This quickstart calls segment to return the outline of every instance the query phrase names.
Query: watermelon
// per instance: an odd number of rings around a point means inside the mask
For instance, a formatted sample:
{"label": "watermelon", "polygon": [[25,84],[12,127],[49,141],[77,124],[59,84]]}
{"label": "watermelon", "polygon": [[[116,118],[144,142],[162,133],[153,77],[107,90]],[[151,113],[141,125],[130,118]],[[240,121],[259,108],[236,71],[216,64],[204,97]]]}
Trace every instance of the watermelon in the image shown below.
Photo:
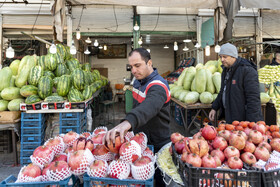
{"label": "watermelon", "polygon": [[70,71],[71,72],[72,72],[77,68],[79,68],[79,61],[77,59],[73,58],[72,58],[68,60],[67,59],[66,64],[67,66]]}
{"label": "watermelon", "polygon": [[53,78],[53,85],[56,89],[57,87],[58,82],[60,78],[60,77],[57,77]]}
{"label": "watermelon", "polygon": [[55,53],[57,61],[58,64],[63,63],[64,63],[64,59],[63,58],[59,53]]}
{"label": "watermelon", "polygon": [[90,85],[91,84],[91,80],[90,76],[87,72],[83,70],[84,76],[84,81],[85,85]]}
{"label": "watermelon", "polygon": [[93,83],[93,84],[90,85],[91,89],[92,89],[92,93],[95,93],[98,89],[97,85]]}
{"label": "watermelon", "polygon": [[44,71],[43,77],[44,76],[49,76],[52,80],[55,76],[54,73],[50,71]]}
{"label": "watermelon", "polygon": [[14,87],[10,87],[3,89],[1,92],[1,97],[6,100],[11,100],[19,98],[23,98],[22,97],[20,94],[20,88]]}
{"label": "watermelon", "polygon": [[15,60],[9,65],[11,66],[9,66],[12,71],[13,76],[14,75],[17,75],[18,74],[18,70],[20,62],[20,60]]}
{"label": "watermelon", "polygon": [[36,66],[36,59],[37,57],[33,55],[34,56],[29,56],[27,59],[27,60],[26,64],[22,67],[21,71],[18,72],[18,75],[15,82],[16,86],[20,88],[25,85],[28,79],[29,74],[32,67]]}
{"label": "watermelon", "polygon": [[10,80],[12,76],[12,70],[8,67],[6,67],[0,70],[0,91],[1,91],[5,88],[10,86]]}
{"label": "watermelon", "polygon": [[43,70],[47,70],[47,68],[45,64],[46,56],[44,55],[42,56],[40,56],[38,60],[38,65],[42,67]]}
{"label": "watermelon", "polygon": [[13,75],[10,80],[10,84],[9,87],[15,87],[15,84],[16,76]]}
{"label": "watermelon", "polygon": [[97,76],[96,79],[99,80],[100,79],[100,75],[99,71],[95,69],[94,71],[93,69],[93,73]]}
{"label": "watermelon", "polygon": [[90,72],[91,70],[91,65],[88,63],[86,63],[82,65],[82,69],[85,71],[86,71]]}
{"label": "watermelon", "polygon": [[56,46],[57,50],[57,54],[59,54],[63,61],[66,59],[66,50],[64,46],[62,45],[64,44],[57,44]]}
{"label": "watermelon", "polygon": [[28,60],[30,56],[31,55],[28,55],[24,56],[21,60],[18,68],[18,72],[17,75],[19,75],[22,70],[22,68],[26,65]]}
{"label": "watermelon", "polygon": [[59,96],[58,93],[55,92],[50,95],[52,96]]}
{"label": "watermelon", "polygon": [[59,63],[56,70],[55,69],[55,73],[56,77],[59,77],[65,74],[67,74],[67,66],[65,64],[61,63]]}
{"label": "watermelon", "polygon": [[45,98],[44,101],[45,102],[52,102],[53,103],[60,102],[64,101],[64,98],[60,96],[49,96]]}
{"label": "watermelon", "polygon": [[71,77],[68,75],[65,75],[61,76],[58,82],[57,87],[57,91],[58,95],[62,96],[66,96],[70,90],[71,86]]}
{"label": "watermelon", "polygon": [[9,101],[4,100],[0,100],[0,111],[6,111],[8,109],[8,105]]}
{"label": "watermelon", "polygon": [[58,55],[49,53],[47,56],[47,58],[45,62],[46,66],[48,70],[53,71],[57,68],[57,63],[58,65],[57,60],[58,62],[57,57],[57,56]]}
{"label": "watermelon", "polygon": [[36,103],[41,101],[41,98],[37,95],[32,95],[28,96],[25,100],[26,105],[27,104],[31,104]]}
{"label": "watermelon", "polygon": [[76,69],[72,72],[73,84],[75,88],[79,90],[83,90],[85,85],[85,78],[83,70],[76,68],[78,69]]}
{"label": "watermelon", "polygon": [[70,47],[68,46],[64,46],[66,54],[65,59],[66,60],[73,58],[73,57],[70,52]]}
{"label": "watermelon", "polygon": [[68,94],[68,101],[71,102],[79,102],[84,100],[83,95],[80,91],[74,88],[70,90]]}
{"label": "watermelon", "polygon": [[43,73],[43,68],[40,66],[35,66],[31,68],[28,78],[28,83],[31,85],[37,86],[40,78],[43,76],[44,72]]}
{"label": "watermelon", "polygon": [[38,88],[32,85],[27,85],[23,86],[20,90],[20,93],[23,97],[27,97],[31,95],[37,95],[38,89]]}
{"label": "watermelon", "polygon": [[18,98],[16,99],[11,100],[8,104],[8,110],[11,111],[19,111],[20,109],[20,103],[23,103],[24,101],[24,99]]}
{"label": "watermelon", "polygon": [[46,76],[44,76],[40,78],[38,85],[38,94],[40,97],[40,98],[44,99],[52,94],[53,82],[53,81],[50,77]]}
{"label": "watermelon", "polygon": [[85,85],[85,89],[83,91],[83,96],[85,100],[86,100],[92,97],[93,93],[93,91],[92,87],[87,85],[86,87]]}

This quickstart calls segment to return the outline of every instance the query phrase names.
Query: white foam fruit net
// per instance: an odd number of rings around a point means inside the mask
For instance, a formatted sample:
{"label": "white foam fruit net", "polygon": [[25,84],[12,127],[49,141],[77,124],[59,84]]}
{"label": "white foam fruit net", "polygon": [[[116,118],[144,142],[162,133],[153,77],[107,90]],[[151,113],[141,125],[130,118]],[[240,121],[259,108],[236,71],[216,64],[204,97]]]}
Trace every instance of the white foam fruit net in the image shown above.
{"label": "white foam fruit net", "polygon": [[[103,160],[105,164],[103,164],[105,165],[97,169],[93,170],[89,167],[87,169],[87,174],[92,177],[105,177],[107,176],[108,168],[108,163],[104,160]],[[95,161],[97,161],[96,159]]]}
{"label": "white foam fruit net", "polygon": [[25,166],[23,167],[22,167],[18,175],[18,177],[16,181],[14,182],[17,183],[32,182],[38,182],[42,181],[42,177],[41,175],[35,178],[27,176],[22,174],[23,170],[27,167]]}
{"label": "white foam fruit net", "polygon": [[141,148],[141,152],[143,153],[147,146],[148,139],[145,133],[143,132],[138,133],[142,135],[143,135],[144,139],[145,140],[141,143],[143,144],[140,144]]}
{"label": "white foam fruit net", "polygon": [[131,138],[134,137],[134,132],[132,131],[128,131],[125,136],[125,140],[128,141],[130,141]]}
{"label": "white foam fruit net", "polygon": [[115,154],[111,152],[109,152],[103,155],[93,155],[95,159],[102,160],[104,160],[108,162],[114,160],[115,156]]}
{"label": "white foam fruit net", "polygon": [[46,176],[47,175],[49,181],[60,181],[65,179],[71,176],[72,174],[70,167],[66,168],[64,168],[60,171],[56,170],[57,171],[47,170]]}
{"label": "white foam fruit net", "polygon": [[[59,154],[63,153],[66,147],[65,143],[63,142],[63,138],[59,136],[58,136],[53,139],[59,139],[60,143],[54,146],[51,146],[51,148],[53,151],[55,155],[59,155]],[[44,145],[48,145],[46,144],[52,139],[50,139],[46,141]]]}
{"label": "white foam fruit net", "polygon": [[130,141],[131,145],[130,146],[126,148],[124,152],[120,154],[120,159],[124,161],[125,162],[131,163],[133,162],[133,158],[136,154],[139,157],[141,157],[141,149],[140,145],[135,141],[134,140]]}
{"label": "white foam fruit net", "polygon": [[89,132],[85,132],[82,134],[87,133],[89,133],[89,135],[90,136],[86,137],[83,135],[83,138],[84,136],[87,140],[92,138],[92,134]]}
{"label": "white foam fruit net", "polygon": [[141,180],[145,180],[149,179],[154,176],[155,170],[155,163],[156,157],[149,154],[145,155],[142,156],[148,156],[151,160],[151,162],[142,166],[136,166],[133,164],[131,164],[131,172],[134,179]]}
{"label": "white foam fruit net", "polygon": [[[80,163],[80,165],[77,169],[73,170],[71,168],[71,170],[73,174],[79,176],[77,175],[82,175],[86,172],[88,167],[94,160],[94,158],[92,154],[89,149],[86,149]],[[68,161],[69,159],[70,153],[69,155],[68,153]]]}
{"label": "white foam fruit net", "polygon": [[[71,142],[65,143],[66,147],[73,146],[74,142],[78,139],[80,135],[78,133],[74,139],[73,137],[73,140]],[[65,135],[64,134],[64,136],[65,136]]]}
{"label": "white foam fruit net", "polygon": [[53,159],[55,154],[52,150],[51,154],[48,154],[47,156],[43,158],[37,157],[33,157],[33,155],[30,156],[30,159],[32,163],[38,166],[42,169],[43,169],[45,164],[49,164]]}
{"label": "white foam fruit net", "polygon": [[[95,128],[92,134],[92,136],[95,135],[102,133],[107,133],[108,129],[106,128],[108,127],[102,126]],[[105,131],[98,132],[98,130],[100,130],[101,129]]]}
{"label": "white foam fruit net", "polygon": [[108,169],[108,173],[111,177],[121,179],[121,180],[123,179],[127,179],[130,173],[130,165],[127,163],[121,160],[113,160],[110,164]]}

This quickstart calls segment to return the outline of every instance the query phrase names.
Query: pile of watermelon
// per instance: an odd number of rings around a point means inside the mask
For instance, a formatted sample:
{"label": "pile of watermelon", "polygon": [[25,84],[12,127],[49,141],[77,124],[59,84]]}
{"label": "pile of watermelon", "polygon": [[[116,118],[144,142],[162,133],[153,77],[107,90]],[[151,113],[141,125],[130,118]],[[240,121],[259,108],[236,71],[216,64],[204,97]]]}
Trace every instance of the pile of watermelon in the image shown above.
{"label": "pile of watermelon", "polygon": [[27,55],[20,60],[14,60],[9,67],[6,67],[0,70],[0,111],[10,110],[11,111],[18,111],[20,103],[24,102],[27,104],[31,104],[42,101],[47,102],[60,102],[68,100],[70,102],[80,102],[91,98],[94,93],[103,86],[104,86],[108,83],[108,79],[104,77],[96,70],[91,71],[91,67],[89,63],[82,64],[70,54],[69,47],[66,47],[61,44],[57,44],[57,53],[53,54],[49,53],[47,55],[39,56],[34,55],[32,56]]}

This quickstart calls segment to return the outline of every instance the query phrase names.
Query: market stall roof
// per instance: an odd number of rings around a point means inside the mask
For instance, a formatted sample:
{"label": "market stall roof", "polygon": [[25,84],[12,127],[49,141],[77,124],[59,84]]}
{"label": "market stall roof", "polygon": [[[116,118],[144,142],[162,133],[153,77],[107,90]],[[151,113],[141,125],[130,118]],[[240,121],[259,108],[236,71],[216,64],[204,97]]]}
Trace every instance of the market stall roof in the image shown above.
{"label": "market stall roof", "polygon": [[277,10],[275,9],[280,9],[280,4],[279,0],[264,0],[266,1],[260,0],[239,0],[241,6],[248,8],[255,8],[268,9]]}

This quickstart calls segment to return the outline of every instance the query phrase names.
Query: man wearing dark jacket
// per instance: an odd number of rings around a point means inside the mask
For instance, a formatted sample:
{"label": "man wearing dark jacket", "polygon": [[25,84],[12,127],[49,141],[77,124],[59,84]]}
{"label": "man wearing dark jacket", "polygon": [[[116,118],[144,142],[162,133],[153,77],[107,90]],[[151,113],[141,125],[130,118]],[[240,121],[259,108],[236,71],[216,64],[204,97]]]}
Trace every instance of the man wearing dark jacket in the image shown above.
{"label": "man wearing dark jacket", "polygon": [[276,53],[275,56],[276,57],[272,59],[272,63],[270,65],[274,66],[279,65],[280,65],[280,53]]}
{"label": "man wearing dark jacket", "polygon": [[220,91],[216,99],[212,105],[212,109],[209,114],[210,121],[213,121],[217,110],[222,109],[222,112],[224,112],[226,122],[231,124],[234,120],[241,121],[247,121],[254,122],[263,120],[261,112],[261,107],[259,85],[257,69],[256,65],[249,61],[240,57],[238,57],[238,53],[236,47],[229,43],[225,43],[227,44],[222,45],[219,53],[223,66],[222,78],[221,87]]}

